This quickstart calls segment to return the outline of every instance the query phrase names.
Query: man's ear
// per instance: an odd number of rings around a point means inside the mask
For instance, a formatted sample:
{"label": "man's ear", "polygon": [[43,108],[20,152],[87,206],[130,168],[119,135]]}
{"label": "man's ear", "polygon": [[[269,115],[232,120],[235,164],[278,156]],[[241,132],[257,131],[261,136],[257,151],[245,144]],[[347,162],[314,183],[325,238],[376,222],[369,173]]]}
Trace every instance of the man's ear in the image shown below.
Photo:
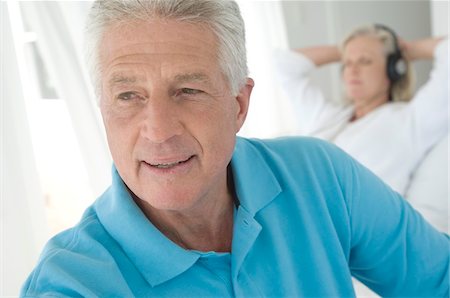
{"label": "man's ear", "polygon": [[253,79],[247,77],[245,85],[241,87],[237,96],[236,97],[236,101],[238,105],[237,113],[236,118],[236,129],[237,127],[236,133],[240,130],[244,123],[248,112],[251,93],[255,83],[254,83]]}

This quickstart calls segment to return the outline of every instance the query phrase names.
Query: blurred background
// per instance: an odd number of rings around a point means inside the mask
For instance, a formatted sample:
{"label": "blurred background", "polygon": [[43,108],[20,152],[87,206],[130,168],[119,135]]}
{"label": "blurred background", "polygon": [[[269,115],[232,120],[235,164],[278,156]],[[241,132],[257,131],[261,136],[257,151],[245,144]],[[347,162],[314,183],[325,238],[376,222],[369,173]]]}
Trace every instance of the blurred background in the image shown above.
{"label": "blurred background", "polygon": [[[91,1],[1,1],[0,5],[1,21],[1,41],[0,91],[1,131],[0,266],[0,297],[16,297],[23,282],[34,266],[46,241],[58,232],[76,224],[83,212],[109,185],[111,162],[99,113],[83,60],[83,25]],[[389,1],[263,1],[238,0],[246,23],[248,59],[251,76],[256,82],[248,118],[240,135],[263,138],[292,134],[293,120],[288,101],[282,94],[275,83],[270,58],[274,48],[293,48],[321,44],[337,44],[354,26],[370,23],[380,23],[390,26],[403,38],[409,40],[430,36],[449,35],[449,1],[409,0]],[[314,80],[323,90],[326,98],[340,100],[335,94],[342,94],[339,67],[334,65],[325,67],[315,73]],[[418,62],[414,64],[418,86],[425,82],[432,62]]]}

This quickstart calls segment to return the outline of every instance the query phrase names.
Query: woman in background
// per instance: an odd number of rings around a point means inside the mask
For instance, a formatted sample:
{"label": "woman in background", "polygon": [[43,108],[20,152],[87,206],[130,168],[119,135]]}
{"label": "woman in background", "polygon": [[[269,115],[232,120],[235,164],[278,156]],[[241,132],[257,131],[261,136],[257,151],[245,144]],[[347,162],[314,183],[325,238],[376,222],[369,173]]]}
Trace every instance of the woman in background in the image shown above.
{"label": "woman in background", "polygon": [[[374,172],[395,190],[404,195],[413,172],[424,156],[434,145],[448,133],[448,84],[448,39],[440,38],[430,38],[409,42],[399,39],[392,30],[382,25],[370,25],[355,29],[343,42],[341,46],[321,46],[298,49],[288,52],[281,52],[276,55],[276,64],[284,90],[293,103],[299,134],[317,137],[333,142]],[[310,72],[320,66],[337,61],[342,62],[342,78],[348,102],[341,104],[326,100],[320,90],[311,84],[309,77]],[[427,83],[412,96],[412,72],[410,62],[416,60],[434,58],[434,66]]]}
{"label": "woman in background", "polygon": [[[439,230],[448,232],[448,195],[447,186],[444,195],[434,190],[435,184],[420,192],[428,195],[417,195],[407,192],[413,174],[429,150],[448,135],[449,69],[448,38],[428,38],[408,42],[398,38],[392,30],[382,25],[368,25],[356,29],[343,40],[341,46],[320,46],[298,49],[287,52],[279,52],[275,57],[278,74],[284,90],[293,104],[299,134],[317,137],[333,142],[375,173],[400,194],[411,196],[411,203],[419,211]],[[342,79],[347,100],[342,103],[326,100],[320,90],[310,82],[309,74],[318,67],[332,62],[342,62]],[[434,64],[429,80],[412,95],[413,85],[411,62],[420,59],[434,59]],[[411,189],[417,192],[417,181]]]}

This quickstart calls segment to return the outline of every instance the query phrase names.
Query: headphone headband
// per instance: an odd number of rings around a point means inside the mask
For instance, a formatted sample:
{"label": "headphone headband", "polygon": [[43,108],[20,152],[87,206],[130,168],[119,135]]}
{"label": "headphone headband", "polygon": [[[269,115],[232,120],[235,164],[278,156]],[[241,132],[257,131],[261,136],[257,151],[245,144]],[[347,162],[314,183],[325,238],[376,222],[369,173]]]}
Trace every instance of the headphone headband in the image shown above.
{"label": "headphone headband", "polygon": [[395,54],[399,53],[401,55],[400,47],[399,46],[397,34],[390,28],[388,26],[381,24],[374,24],[374,27],[378,30],[383,30],[389,33],[392,37],[394,44],[394,52]]}
{"label": "headphone headband", "polygon": [[387,74],[392,84],[399,80],[405,75],[407,70],[407,66],[404,58],[401,51],[396,33],[390,28],[384,25],[380,24],[374,24],[374,27],[378,30],[382,30],[388,32],[392,37],[394,45],[394,53],[389,54],[387,58]]}

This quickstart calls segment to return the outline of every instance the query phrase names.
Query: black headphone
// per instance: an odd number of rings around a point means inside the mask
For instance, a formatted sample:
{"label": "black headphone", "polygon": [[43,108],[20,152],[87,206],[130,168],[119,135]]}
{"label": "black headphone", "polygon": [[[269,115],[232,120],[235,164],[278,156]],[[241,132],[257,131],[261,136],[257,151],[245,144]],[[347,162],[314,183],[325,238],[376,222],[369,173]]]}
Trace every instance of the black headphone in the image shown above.
{"label": "black headphone", "polygon": [[404,59],[400,49],[397,36],[393,30],[388,27],[384,25],[378,24],[374,24],[375,28],[378,30],[383,30],[387,32],[392,36],[394,43],[394,52],[388,55],[387,60],[386,69],[387,67],[387,75],[392,84],[394,83],[402,78],[406,73],[407,69],[407,65],[405,59]]}

